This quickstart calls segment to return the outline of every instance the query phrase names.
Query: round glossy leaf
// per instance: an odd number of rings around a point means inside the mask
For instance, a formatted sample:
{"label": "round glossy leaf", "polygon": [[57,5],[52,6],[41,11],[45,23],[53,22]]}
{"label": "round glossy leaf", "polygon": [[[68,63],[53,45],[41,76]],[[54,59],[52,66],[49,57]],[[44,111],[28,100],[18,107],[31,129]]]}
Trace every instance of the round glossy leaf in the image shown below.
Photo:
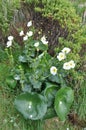
{"label": "round glossy leaf", "polygon": [[67,115],[69,112],[71,106],[74,99],[74,93],[72,89],[68,87],[62,87],[57,93],[55,99],[55,105],[54,103],[55,107],[54,105],[55,109],[55,110],[58,116],[61,120],[65,120]]}
{"label": "round glossy leaf", "polygon": [[44,94],[47,100],[48,104],[49,107],[53,102],[56,94],[56,93],[58,89],[58,86],[54,85],[55,84],[49,83],[47,81],[46,85],[46,89],[44,90]]}
{"label": "round glossy leaf", "polygon": [[42,119],[45,114],[47,110],[47,105],[43,96],[39,94],[24,93],[20,95],[16,98],[14,103],[17,110],[27,119],[35,120]]}

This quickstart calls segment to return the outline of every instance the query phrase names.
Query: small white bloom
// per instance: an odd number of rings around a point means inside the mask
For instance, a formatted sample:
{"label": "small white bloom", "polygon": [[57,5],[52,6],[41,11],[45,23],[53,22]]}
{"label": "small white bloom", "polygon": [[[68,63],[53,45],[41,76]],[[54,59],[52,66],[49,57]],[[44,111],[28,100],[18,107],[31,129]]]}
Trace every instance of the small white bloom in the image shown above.
{"label": "small white bloom", "polygon": [[69,62],[70,68],[74,68],[75,66],[75,64],[73,60],[72,60],[70,61]]}
{"label": "small white bloom", "polygon": [[39,42],[37,42],[33,45],[36,47],[40,46],[39,45]]}
{"label": "small white bloom", "polygon": [[48,41],[47,41],[45,36],[44,35],[41,39],[41,42],[46,45],[48,44]]}
{"label": "small white bloom", "polygon": [[34,32],[30,31],[25,34],[29,37],[30,37],[34,34],[32,33]]}
{"label": "small white bloom", "polygon": [[12,36],[8,36],[8,40],[11,41],[15,38]]}
{"label": "small white bloom", "polygon": [[57,73],[57,68],[54,66],[53,65],[50,69],[50,73],[53,75],[56,75]]}
{"label": "small white bloom", "polygon": [[24,35],[24,31],[22,30],[19,34],[19,36],[23,36]]}
{"label": "small white bloom", "polygon": [[62,52],[66,54],[68,54],[71,50],[71,49],[66,47],[64,48],[63,48]]}
{"label": "small white bloom", "polygon": [[7,48],[11,47],[12,45],[12,41],[7,41]]}
{"label": "small white bloom", "polygon": [[68,70],[72,69],[71,68],[69,62],[67,62],[63,64],[63,69]]}
{"label": "small white bloom", "polygon": [[27,41],[28,40],[28,36],[26,34],[23,38],[23,41]]}
{"label": "small white bloom", "polygon": [[27,27],[33,26],[32,25],[32,21],[30,21],[27,23]]}
{"label": "small white bloom", "polygon": [[57,59],[60,61],[65,59],[66,58],[65,53],[61,52],[60,52],[58,56],[57,54]]}

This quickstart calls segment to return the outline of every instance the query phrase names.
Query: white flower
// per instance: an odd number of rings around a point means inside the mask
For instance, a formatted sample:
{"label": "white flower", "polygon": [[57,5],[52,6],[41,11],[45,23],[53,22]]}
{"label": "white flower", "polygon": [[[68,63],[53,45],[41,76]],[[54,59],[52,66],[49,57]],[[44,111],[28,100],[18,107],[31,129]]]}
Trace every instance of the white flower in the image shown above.
{"label": "white flower", "polygon": [[63,64],[63,69],[68,70],[72,69],[71,68],[69,62],[67,62]]}
{"label": "white flower", "polygon": [[27,41],[28,40],[28,36],[26,34],[23,38],[23,41]]}
{"label": "white flower", "polygon": [[34,32],[30,31],[25,34],[29,37],[30,37],[34,34],[32,33]]}
{"label": "white flower", "polygon": [[24,35],[24,31],[22,30],[19,34],[19,36],[23,36]]}
{"label": "white flower", "polygon": [[72,60],[70,61],[69,62],[70,68],[74,68],[75,66],[75,64],[73,60]]}
{"label": "white flower", "polygon": [[42,43],[46,45],[48,44],[48,41],[47,41],[45,36],[44,35],[41,39]]}
{"label": "white flower", "polygon": [[71,49],[66,47],[64,48],[63,48],[62,52],[66,54],[68,54],[71,50]]}
{"label": "white flower", "polygon": [[53,65],[50,69],[50,73],[53,75],[56,75],[57,73],[57,68],[54,66]]}
{"label": "white flower", "polygon": [[7,48],[12,46],[12,41],[7,41]]}
{"label": "white flower", "polygon": [[15,38],[12,36],[8,36],[8,40],[11,41]]}
{"label": "white flower", "polygon": [[57,59],[60,61],[65,59],[66,58],[65,53],[61,52],[60,52],[58,56],[57,54]]}
{"label": "white flower", "polygon": [[40,46],[39,45],[39,42],[37,42],[33,45],[36,47]]}
{"label": "white flower", "polygon": [[75,67],[75,64],[73,60],[70,61],[63,64],[63,69],[68,70]]}
{"label": "white flower", "polygon": [[30,21],[27,23],[27,27],[33,26],[32,25],[32,21]]}

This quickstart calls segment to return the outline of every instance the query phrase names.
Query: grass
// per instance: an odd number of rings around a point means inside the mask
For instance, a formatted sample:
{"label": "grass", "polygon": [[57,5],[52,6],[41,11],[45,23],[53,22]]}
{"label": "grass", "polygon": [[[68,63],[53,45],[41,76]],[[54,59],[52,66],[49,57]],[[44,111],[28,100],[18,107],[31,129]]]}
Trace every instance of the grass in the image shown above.
{"label": "grass", "polygon": [[86,121],[86,81],[84,78],[84,81],[80,81],[76,84],[78,85],[74,87],[78,87],[76,95],[76,99],[77,98],[74,104],[75,104],[75,110],[77,111],[79,118]]}

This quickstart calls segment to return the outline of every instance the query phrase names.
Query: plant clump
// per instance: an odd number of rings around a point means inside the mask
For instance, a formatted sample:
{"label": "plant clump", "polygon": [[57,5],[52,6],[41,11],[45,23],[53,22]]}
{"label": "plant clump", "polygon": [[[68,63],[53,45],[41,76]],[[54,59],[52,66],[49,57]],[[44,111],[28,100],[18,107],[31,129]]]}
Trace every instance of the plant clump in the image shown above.
{"label": "plant clump", "polygon": [[17,110],[27,119],[35,120],[48,118],[47,115],[48,110],[52,110],[50,116],[53,116],[58,115],[59,119],[62,120],[66,120],[68,114],[71,106],[74,99],[74,93],[67,78],[74,70],[76,66],[76,61],[74,61],[73,57],[71,57],[72,52],[71,48],[65,47],[61,50],[57,50],[56,52],[56,56],[51,56],[48,52],[48,45],[49,43],[45,35],[41,37],[40,35],[40,39],[34,39],[35,30],[32,26],[33,21],[29,21],[27,24],[28,31],[25,34],[23,30],[22,29],[19,33],[20,37],[22,37],[23,46],[21,52],[18,56],[16,62],[13,52],[12,52],[16,45],[15,38],[12,36],[8,36],[8,39],[6,49],[5,49],[7,53],[11,66],[10,67],[10,74],[6,80],[7,86],[11,89],[17,89],[19,85],[19,90],[21,94],[17,96],[14,103]]}

